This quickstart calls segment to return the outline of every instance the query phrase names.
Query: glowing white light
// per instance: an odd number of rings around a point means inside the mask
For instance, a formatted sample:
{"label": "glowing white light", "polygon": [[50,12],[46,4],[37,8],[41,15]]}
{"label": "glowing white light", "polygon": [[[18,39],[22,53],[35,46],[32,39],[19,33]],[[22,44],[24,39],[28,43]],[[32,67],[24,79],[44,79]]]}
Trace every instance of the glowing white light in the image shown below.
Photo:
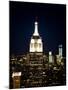
{"label": "glowing white light", "polygon": [[12,74],[12,78],[15,76],[21,76],[21,72],[13,72]]}
{"label": "glowing white light", "polygon": [[38,36],[39,35],[38,30],[38,24],[39,23],[35,22],[35,30],[33,35],[36,36]]}
{"label": "glowing white light", "polygon": [[52,53],[53,52],[49,51],[49,55],[52,55]]}
{"label": "glowing white light", "polygon": [[36,21],[35,24],[38,24]]}
{"label": "glowing white light", "polygon": [[30,48],[30,52],[43,52],[43,48],[42,41],[41,39],[38,39],[36,43],[37,45],[35,47],[35,39],[31,39]]}
{"label": "glowing white light", "polygon": [[49,63],[53,63],[53,60],[52,53],[53,52],[49,51]]}

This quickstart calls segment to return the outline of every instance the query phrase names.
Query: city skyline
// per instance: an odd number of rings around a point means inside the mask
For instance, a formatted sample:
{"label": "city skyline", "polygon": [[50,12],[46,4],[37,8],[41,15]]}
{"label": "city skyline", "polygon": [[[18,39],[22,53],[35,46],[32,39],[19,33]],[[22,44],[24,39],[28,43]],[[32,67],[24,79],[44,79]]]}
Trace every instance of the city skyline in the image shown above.
{"label": "city skyline", "polygon": [[10,80],[9,79],[10,85],[9,83],[9,88],[21,88],[38,87],[56,86],[66,85],[66,5],[62,4],[63,5],[57,4],[52,4],[34,3],[20,2],[16,2],[10,1],[10,64],[9,62],[10,68],[10,72],[9,76]]}
{"label": "city skyline", "polygon": [[11,2],[10,7],[10,15],[11,13],[10,18],[10,53],[13,54],[21,54],[25,53],[29,51],[29,47],[30,39],[34,31],[34,24],[36,16],[38,17],[38,26],[39,30],[38,30],[42,38],[43,42],[44,53],[45,52],[52,51],[52,52],[57,54],[58,52],[58,45],[62,44],[63,45],[64,55],[65,57],[66,43],[66,14],[65,7],[66,9],[65,5],[51,4],[42,4],[41,7],[39,3],[31,3],[15,2]]}

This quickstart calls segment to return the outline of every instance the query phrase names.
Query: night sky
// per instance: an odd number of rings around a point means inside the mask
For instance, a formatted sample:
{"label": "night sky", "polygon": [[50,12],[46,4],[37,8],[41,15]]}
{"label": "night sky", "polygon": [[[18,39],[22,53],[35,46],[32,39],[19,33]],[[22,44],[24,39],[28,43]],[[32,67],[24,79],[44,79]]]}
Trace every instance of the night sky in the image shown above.
{"label": "night sky", "polygon": [[66,47],[66,5],[50,4],[32,3],[22,2],[18,2],[10,1],[9,4],[9,10],[10,22],[9,20],[10,24],[10,54],[23,54],[29,52],[29,46],[31,37],[34,31],[34,23],[36,19],[36,17],[38,17],[37,22],[38,20],[38,29],[39,33],[42,38],[44,47],[44,52],[52,51],[54,53],[58,53],[58,45],[61,44],[63,45],[63,49],[64,55],[65,57]]}

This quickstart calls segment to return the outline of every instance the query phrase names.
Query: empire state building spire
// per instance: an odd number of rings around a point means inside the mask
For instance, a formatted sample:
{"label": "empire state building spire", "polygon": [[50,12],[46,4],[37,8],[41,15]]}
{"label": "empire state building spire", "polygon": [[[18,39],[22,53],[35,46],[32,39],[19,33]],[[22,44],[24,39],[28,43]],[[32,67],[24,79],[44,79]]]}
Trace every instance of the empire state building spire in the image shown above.
{"label": "empire state building spire", "polygon": [[43,45],[42,40],[38,32],[38,22],[36,20],[34,24],[35,24],[34,34],[33,32],[33,34],[30,41],[30,45],[29,52],[41,52],[42,54],[43,50]]}
{"label": "empire state building spire", "polygon": [[38,29],[38,22],[36,20],[35,25],[35,29],[33,35],[34,36],[39,36]]}

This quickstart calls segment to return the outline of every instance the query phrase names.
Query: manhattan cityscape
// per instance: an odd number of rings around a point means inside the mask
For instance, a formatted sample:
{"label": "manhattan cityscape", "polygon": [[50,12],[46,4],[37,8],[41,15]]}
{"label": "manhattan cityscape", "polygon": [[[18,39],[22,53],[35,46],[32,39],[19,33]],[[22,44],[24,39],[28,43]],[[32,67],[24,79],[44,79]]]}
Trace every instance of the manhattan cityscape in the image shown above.
{"label": "manhattan cityscape", "polygon": [[[27,88],[40,87],[57,86],[61,86],[66,85],[66,24],[65,26],[66,19],[66,15],[65,11],[66,9],[65,5],[59,5],[45,4],[21,2],[13,2],[11,1],[9,2],[10,6],[10,59],[9,63],[10,67],[9,78],[9,88],[13,89],[14,88]],[[51,18],[53,18],[52,21],[51,26],[50,28],[47,23],[45,26],[45,22],[49,23],[51,19]],[[52,12],[55,13],[53,17],[51,16],[53,15]],[[28,17],[31,20],[29,21],[28,22]],[[44,19],[47,17],[46,22]],[[46,28],[47,26],[48,26],[48,28]],[[51,28],[53,26],[53,29]],[[44,13],[45,11],[45,15]],[[61,16],[62,14],[62,18]],[[50,19],[48,19],[49,17]],[[54,19],[54,23],[53,21]],[[24,18],[25,17],[27,18]],[[53,25],[52,24],[53,22]]]}

